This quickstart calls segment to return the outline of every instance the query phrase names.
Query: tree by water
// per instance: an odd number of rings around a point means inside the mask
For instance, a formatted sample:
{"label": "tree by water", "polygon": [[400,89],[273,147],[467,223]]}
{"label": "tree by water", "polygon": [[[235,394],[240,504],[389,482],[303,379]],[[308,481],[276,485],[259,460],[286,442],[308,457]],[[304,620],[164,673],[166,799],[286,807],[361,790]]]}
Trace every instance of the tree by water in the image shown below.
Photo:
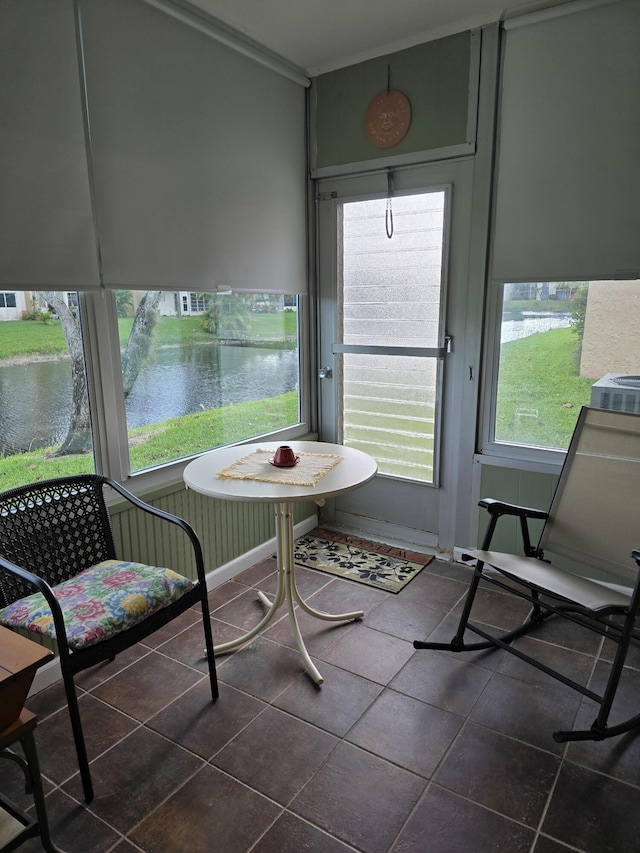
{"label": "tree by water", "polygon": [[[92,440],[88,392],[85,370],[83,345],[79,317],[67,304],[59,293],[51,291],[38,291],[36,295],[45,301],[55,312],[59,318],[71,360],[72,402],[68,429],[65,437],[60,446],[52,455],[60,456],[90,452],[92,446]],[[152,336],[158,317],[158,305],[162,291],[146,291],[136,310],[133,325],[122,358],[123,381],[125,397],[129,393],[149,352]]]}
{"label": "tree by water", "polygon": [[84,357],[81,332],[78,319],[59,293],[51,291],[40,291],[36,294],[47,302],[59,318],[71,359],[72,385],[72,401],[69,426],[63,442],[53,455],[58,456],[88,452],[91,448],[91,430],[88,394],[84,368]]}
{"label": "tree by water", "polygon": [[161,295],[161,291],[146,291],[139,303],[135,313],[132,328],[122,358],[122,369],[124,392],[125,398],[129,395],[141,368],[149,354],[153,332],[158,319],[158,305]]}
{"label": "tree by water", "polygon": [[215,337],[219,338],[242,339],[246,337],[249,326],[249,310],[248,296],[240,300],[229,293],[203,293],[198,295],[206,299],[206,309],[202,315],[201,323],[204,330]]}

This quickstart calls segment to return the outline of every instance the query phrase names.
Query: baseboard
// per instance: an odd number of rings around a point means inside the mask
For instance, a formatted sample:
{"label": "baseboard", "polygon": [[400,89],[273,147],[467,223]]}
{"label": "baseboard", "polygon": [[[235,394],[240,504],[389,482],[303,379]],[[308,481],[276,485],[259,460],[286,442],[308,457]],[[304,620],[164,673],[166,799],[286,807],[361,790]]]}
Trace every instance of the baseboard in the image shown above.
{"label": "baseboard", "polygon": [[[223,565],[213,570],[207,574],[207,586],[208,592],[221,585],[257,563],[273,555],[276,550],[276,539],[274,537]],[[47,688],[62,678],[58,657],[52,660],[37,670],[29,695],[29,697]],[[318,516],[312,515],[294,526],[294,534],[296,538],[304,535],[318,525]]]}
{"label": "baseboard", "polygon": [[470,550],[473,550],[473,548],[463,548],[456,545],[453,550],[453,561],[455,562],[464,564],[468,566],[469,562],[462,559],[464,554],[468,554]]}
{"label": "baseboard", "polygon": [[446,555],[438,549],[437,536],[431,533],[403,527],[378,520],[355,515],[343,512],[336,512],[334,523],[326,523],[322,526],[333,528],[346,534],[358,536],[397,547],[429,553],[435,555],[438,559],[451,560],[451,554]]}
{"label": "baseboard", "polygon": [[59,661],[60,660],[56,657],[37,670],[28,695],[29,697],[45,689],[61,679],[62,677]]}

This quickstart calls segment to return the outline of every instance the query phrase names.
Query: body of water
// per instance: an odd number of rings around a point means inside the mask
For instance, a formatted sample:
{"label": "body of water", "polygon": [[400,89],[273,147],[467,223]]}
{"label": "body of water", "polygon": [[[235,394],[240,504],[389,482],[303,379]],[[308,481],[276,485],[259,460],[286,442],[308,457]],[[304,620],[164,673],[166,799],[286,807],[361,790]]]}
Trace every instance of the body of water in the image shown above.
{"label": "body of water", "polygon": [[508,320],[503,320],[501,328],[501,343],[505,343],[511,341],[527,337],[534,334],[548,331],[552,329],[565,328],[570,326],[571,315],[554,313],[544,314],[537,313],[530,315],[523,314],[520,319]]}
{"label": "body of water", "polygon": [[[155,350],[153,358],[140,372],[126,403],[127,423],[129,428],[144,426],[199,411],[277,395],[296,389],[298,382],[298,358],[296,350],[278,350],[248,347],[220,346],[193,346]],[[64,438],[68,427],[71,395],[70,362],[65,359],[0,367],[0,452],[8,454],[58,445]]]}
{"label": "body of water", "polygon": [[[298,351],[226,346],[194,346],[159,349],[140,372],[126,403],[127,422],[129,429],[204,410],[222,407],[235,403],[262,399],[295,390],[298,383]],[[71,395],[70,365],[68,359],[0,366],[0,453],[9,454],[57,445],[64,439],[68,427]],[[536,314],[502,322],[501,344],[534,334],[570,325],[570,314]]]}

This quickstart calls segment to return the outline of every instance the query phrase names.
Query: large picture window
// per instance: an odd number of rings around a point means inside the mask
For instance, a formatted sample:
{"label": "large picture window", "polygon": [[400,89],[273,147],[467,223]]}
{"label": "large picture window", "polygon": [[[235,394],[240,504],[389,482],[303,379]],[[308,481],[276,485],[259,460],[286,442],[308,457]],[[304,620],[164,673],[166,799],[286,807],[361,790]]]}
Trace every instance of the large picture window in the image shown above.
{"label": "large picture window", "polygon": [[[17,293],[21,317],[0,322],[0,491],[34,480],[99,469],[119,479],[180,461],[215,447],[300,427],[298,302],[276,294],[197,293],[122,290],[102,295],[34,291]],[[95,354],[111,348],[91,336],[108,335],[102,300],[110,300],[116,321],[111,343],[118,352],[121,375],[109,369],[108,359]],[[98,322],[83,324],[82,298],[88,301]],[[94,464],[94,437],[101,450]],[[116,412],[108,410],[108,400],[114,400]],[[193,296],[199,310],[192,314]],[[112,461],[124,459],[121,469]]]}
{"label": "large picture window", "polygon": [[493,438],[496,444],[564,451],[567,447],[582,405],[640,413],[640,281],[575,281],[571,282],[539,282],[502,285],[500,340],[494,403]]}
{"label": "large picture window", "polygon": [[136,472],[221,446],[283,429],[299,423],[299,373],[297,309],[285,306],[282,294],[191,293],[186,313],[181,293],[166,291],[117,291],[119,338],[131,472]]}

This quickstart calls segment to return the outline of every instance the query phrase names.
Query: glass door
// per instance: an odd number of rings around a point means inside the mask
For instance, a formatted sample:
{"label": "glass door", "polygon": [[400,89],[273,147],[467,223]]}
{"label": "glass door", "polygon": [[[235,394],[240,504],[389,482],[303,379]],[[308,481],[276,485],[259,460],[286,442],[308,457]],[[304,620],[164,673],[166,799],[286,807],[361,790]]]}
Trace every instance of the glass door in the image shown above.
{"label": "glass door", "polygon": [[366,451],[378,461],[378,476],[363,488],[341,497],[321,512],[325,522],[358,529],[374,538],[395,539],[438,550],[453,548],[460,451],[457,434],[473,427],[472,401],[464,382],[466,311],[472,181],[471,162],[432,165],[397,172],[391,181],[388,173],[322,181],[318,188],[319,326],[319,431],[321,440],[338,442]]}
{"label": "glass door", "polygon": [[448,191],[443,189],[390,198],[343,202],[338,217],[342,251],[339,261],[338,306],[341,332],[332,352],[341,356],[337,361],[339,390],[338,441],[365,451],[377,460],[379,473],[435,485],[438,480],[437,426],[440,409],[440,383],[445,346],[442,325],[445,286],[444,271],[445,219],[448,207]]}

